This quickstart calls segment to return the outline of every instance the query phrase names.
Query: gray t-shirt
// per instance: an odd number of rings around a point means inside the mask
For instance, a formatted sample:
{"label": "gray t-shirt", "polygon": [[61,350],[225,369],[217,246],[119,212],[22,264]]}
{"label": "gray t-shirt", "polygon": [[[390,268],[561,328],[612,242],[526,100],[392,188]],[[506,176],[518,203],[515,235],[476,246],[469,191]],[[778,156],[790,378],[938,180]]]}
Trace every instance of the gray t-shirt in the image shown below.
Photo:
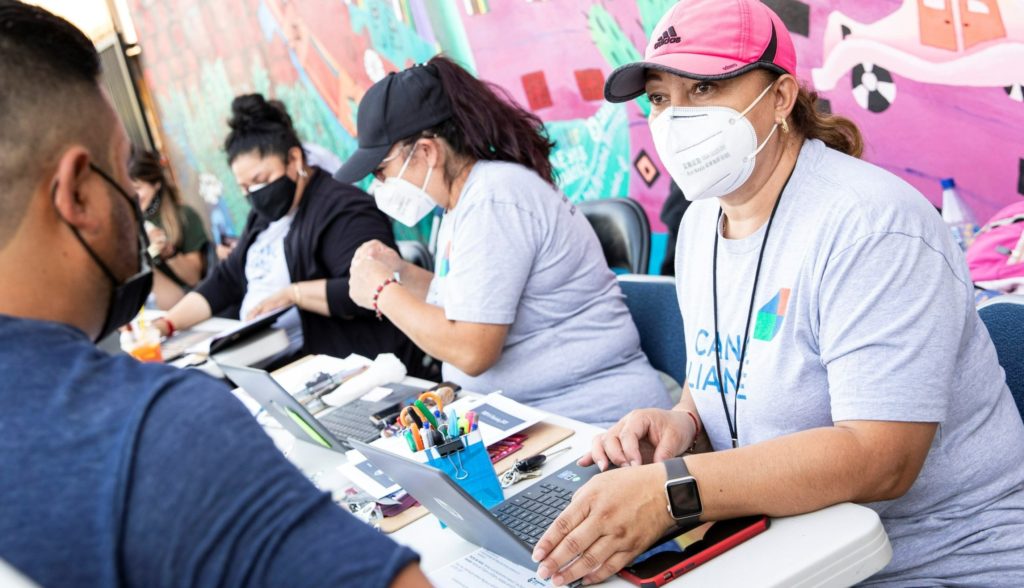
{"label": "gray t-shirt", "polygon": [[[894,548],[893,562],[869,581],[894,585],[1024,586],[1024,429],[988,334],[975,309],[971,282],[963,257],[935,210],[915,189],[886,171],[828,148],[820,141],[807,141],[780,203],[764,254],[738,402],[738,431],[741,445],[747,445],[848,419],[940,423],[922,472],[908,493],[899,499],[867,505],[878,511]],[[712,281],[713,247],[719,209],[717,200],[694,202],[681,224],[676,260],[679,300],[686,330],[688,385],[716,451],[732,445],[715,375]],[[720,355],[728,405],[731,413],[743,332],[764,228],[743,239],[720,241],[718,268]]]}
{"label": "gray t-shirt", "polygon": [[427,302],[444,308],[448,320],[511,326],[499,362],[477,378],[470,377],[448,363],[443,366],[444,377],[480,393],[500,389],[515,400],[582,421],[607,426],[634,408],[671,406],[664,386],[640,349],[639,337],[614,275],[610,271],[591,225],[569,200],[531,170],[514,163],[481,161],[475,164],[455,208],[444,217],[439,232],[435,271]]}

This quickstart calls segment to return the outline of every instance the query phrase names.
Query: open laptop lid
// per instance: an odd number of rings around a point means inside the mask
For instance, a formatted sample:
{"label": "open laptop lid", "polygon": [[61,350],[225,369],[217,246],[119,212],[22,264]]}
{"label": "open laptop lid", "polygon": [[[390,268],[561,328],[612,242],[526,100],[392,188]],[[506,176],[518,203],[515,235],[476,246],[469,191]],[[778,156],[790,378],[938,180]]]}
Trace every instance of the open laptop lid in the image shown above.
{"label": "open laptop lid", "polygon": [[218,334],[211,340],[209,354],[212,355],[222,351],[264,330],[269,329],[276,320],[293,307],[291,305],[264,314],[243,323],[231,329]]}
{"label": "open laptop lid", "polygon": [[379,468],[449,527],[466,540],[489,550],[526,568],[532,568],[536,566],[531,557],[532,548],[518,538],[487,510],[440,470],[435,468],[352,439],[350,443],[357,449],[375,466]]}
{"label": "open laptop lid", "polygon": [[219,367],[230,380],[243,389],[267,411],[284,428],[298,438],[341,453],[347,451],[342,443],[335,437],[308,412],[303,405],[288,393],[270,374],[263,370],[217,363]]}

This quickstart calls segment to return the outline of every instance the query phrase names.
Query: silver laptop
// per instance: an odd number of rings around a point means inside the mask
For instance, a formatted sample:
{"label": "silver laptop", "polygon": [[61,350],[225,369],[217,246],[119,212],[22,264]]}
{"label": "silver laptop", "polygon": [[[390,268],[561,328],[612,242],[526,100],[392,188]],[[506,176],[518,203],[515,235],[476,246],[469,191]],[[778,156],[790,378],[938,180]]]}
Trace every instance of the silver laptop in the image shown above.
{"label": "silver laptop", "polygon": [[537,567],[531,556],[533,548],[543,533],[568,504],[575,491],[600,471],[596,466],[584,468],[574,464],[565,466],[489,510],[485,508],[444,473],[438,469],[352,439],[352,446],[359,450],[369,461],[397,483],[449,527],[466,540],[489,550],[526,568]]}
{"label": "silver laptop", "polygon": [[339,407],[329,408],[313,416],[302,403],[286,391],[270,374],[263,370],[217,363],[219,367],[230,380],[243,389],[267,411],[284,428],[298,438],[342,453],[351,448],[348,441],[351,437],[363,441],[371,441],[379,437],[379,430],[373,420],[397,414],[402,406],[416,397],[421,391],[415,388],[398,384],[388,384],[391,394],[378,401],[356,400]]}

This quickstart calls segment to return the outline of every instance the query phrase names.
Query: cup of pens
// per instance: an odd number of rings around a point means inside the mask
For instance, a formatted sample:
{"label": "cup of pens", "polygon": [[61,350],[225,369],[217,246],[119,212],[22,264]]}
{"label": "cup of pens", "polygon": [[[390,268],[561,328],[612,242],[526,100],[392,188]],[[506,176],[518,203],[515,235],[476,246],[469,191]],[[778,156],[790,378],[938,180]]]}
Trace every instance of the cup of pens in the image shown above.
{"label": "cup of pens", "polygon": [[426,393],[413,403],[402,410],[398,422],[403,428],[400,432],[412,452],[417,452],[449,442],[477,430],[476,414],[472,411],[468,411],[460,418],[454,408],[444,409],[439,399],[434,404],[434,409],[426,405],[423,396],[436,396],[431,393]]}
{"label": "cup of pens", "polygon": [[477,415],[471,410],[460,416],[454,408],[445,408],[437,394],[427,392],[401,411],[397,424],[402,427],[396,434],[403,437],[412,453],[425,453],[427,463],[445,473],[487,509],[503,501],[503,492],[478,428]]}

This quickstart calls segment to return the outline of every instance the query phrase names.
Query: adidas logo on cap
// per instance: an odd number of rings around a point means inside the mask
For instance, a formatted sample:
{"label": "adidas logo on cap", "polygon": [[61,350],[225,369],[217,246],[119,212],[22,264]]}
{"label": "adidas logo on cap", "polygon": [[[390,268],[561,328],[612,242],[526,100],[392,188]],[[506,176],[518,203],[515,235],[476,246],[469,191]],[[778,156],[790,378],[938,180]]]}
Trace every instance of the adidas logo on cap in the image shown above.
{"label": "adidas logo on cap", "polygon": [[662,34],[654,45],[654,51],[664,45],[672,43],[680,43],[681,39],[677,34],[673,26],[671,26]]}

